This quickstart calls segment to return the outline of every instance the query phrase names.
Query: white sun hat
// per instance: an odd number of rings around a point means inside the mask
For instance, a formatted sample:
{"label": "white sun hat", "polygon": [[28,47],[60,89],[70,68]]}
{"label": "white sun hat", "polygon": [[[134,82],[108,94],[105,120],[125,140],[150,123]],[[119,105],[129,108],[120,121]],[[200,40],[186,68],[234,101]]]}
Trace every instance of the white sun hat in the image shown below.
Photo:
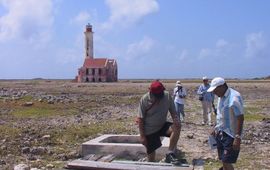
{"label": "white sun hat", "polygon": [[218,77],[214,78],[211,82],[210,87],[207,91],[207,92],[211,92],[215,90],[215,88],[224,84],[225,82],[225,80],[224,79],[220,77]]}
{"label": "white sun hat", "polygon": [[182,86],[181,81],[177,81],[176,84],[177,88],[179,86]]}

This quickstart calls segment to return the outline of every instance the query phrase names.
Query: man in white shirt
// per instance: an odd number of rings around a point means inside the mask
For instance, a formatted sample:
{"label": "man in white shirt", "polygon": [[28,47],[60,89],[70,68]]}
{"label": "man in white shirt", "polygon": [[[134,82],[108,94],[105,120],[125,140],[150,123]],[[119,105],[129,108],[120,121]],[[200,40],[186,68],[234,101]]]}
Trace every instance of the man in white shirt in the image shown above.
{"label": "man in white shirt", "polygon": [[234,169],[232,164],[236,162],[240,151],[240,147],[243,128],[244,118],[244,113],[243,100],[239,92],[229,87],[228,86],[223,78],[219,77],[215,77],[211,83],[211,87],[206,91],[212,92],[220,98],[218,98],[217,113],[217,117],[215,129],[211,134],[216,137],[218,154],[219,158],[223,162],[223,167],[219,169],[228,170],[232,170]]}
{"label": "man in white shirt", "polygon": [[185,99],[187,94],[186,90],[182,85],[180,81],[177,81],[176,83],[176,87],[174,89],[174,94],[173,92],[174,97],[174,101],[177,114],[178,118],[179,116],[180,121],[184,121],[185,116],[184,109],[185,100],[183,99]]}

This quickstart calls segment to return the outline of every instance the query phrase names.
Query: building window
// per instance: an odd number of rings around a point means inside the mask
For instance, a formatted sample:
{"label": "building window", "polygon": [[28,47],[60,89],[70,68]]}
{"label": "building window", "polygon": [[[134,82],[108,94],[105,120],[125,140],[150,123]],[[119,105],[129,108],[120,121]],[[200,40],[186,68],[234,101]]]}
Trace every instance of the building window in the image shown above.
{"label": "building window", "polygon": [[102,82],[101,78],[99,78],[99,82]]}
{"label": "building window", "polygon": [[86,82],[89,82],[89,80],[87,76],[86,78]]}
{"label": "building window", "polygon": [[95,82],[95,78],[92,78],[92,82]]}
{"label": "building window", "polygon": [[99,75],[101,75],[102,71],[102,69],[100,67],[98,71]]}
{"label": "building window", "polygon": [[89,69],[87,67],[86,71],[86,75],[89,75]]}
{"label": "building window", "polygon": [[92,69],[92,75],[95,75],[95,69]]}

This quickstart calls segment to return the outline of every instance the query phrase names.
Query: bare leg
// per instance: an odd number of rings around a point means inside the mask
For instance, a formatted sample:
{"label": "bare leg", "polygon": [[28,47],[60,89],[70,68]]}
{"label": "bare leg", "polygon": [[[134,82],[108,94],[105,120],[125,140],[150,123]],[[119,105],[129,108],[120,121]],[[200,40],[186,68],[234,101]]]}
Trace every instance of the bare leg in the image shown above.
{"label": "bare leg", "polygon": [[223,162],[223,169],[226,170],[234,170],[234,168],[232,164],[226,163]]}
{"label": "bare leg", "polygon": [[155,151],[153,152],[152,153],[147,155],[148,159],[148,162],[155,162]]}
{"label": "bare leg", "polygon": [[167,134],[170,134],[170,138],[169,151],[174,151],[175,147],[176,149],[177,144],[180,134],[180,129],[175,127],[171,127],[174,125],[172,125],[167,132]]}

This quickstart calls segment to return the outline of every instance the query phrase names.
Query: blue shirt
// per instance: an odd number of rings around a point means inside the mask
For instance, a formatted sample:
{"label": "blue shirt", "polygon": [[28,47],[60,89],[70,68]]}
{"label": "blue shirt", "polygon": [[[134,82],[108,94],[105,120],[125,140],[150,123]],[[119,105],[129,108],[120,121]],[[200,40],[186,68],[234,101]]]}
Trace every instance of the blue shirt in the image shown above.
{"label": "blue shirt", "polygon": [[213,102],[214,100],[214,94],[211,92],[207,92],[207,91],[210,87],[210,86],[208,83],[206,86],[203,84],[201,84],[198,89],[197,93],[198,95],[202,95],[203,99],[203,101]]}
{"label": "blue shirt", "polygon": [[219,130],[223,131],[229,135],[234,138],[237,126],[237,117],[244,114],[243,103],[242,97],[241,97],[240,93],[235,90],[228,88],[223,97],[219,98],[218,97],[217,112],[217,116],[216,118],[217,124],[215,128],[218,130]]}

